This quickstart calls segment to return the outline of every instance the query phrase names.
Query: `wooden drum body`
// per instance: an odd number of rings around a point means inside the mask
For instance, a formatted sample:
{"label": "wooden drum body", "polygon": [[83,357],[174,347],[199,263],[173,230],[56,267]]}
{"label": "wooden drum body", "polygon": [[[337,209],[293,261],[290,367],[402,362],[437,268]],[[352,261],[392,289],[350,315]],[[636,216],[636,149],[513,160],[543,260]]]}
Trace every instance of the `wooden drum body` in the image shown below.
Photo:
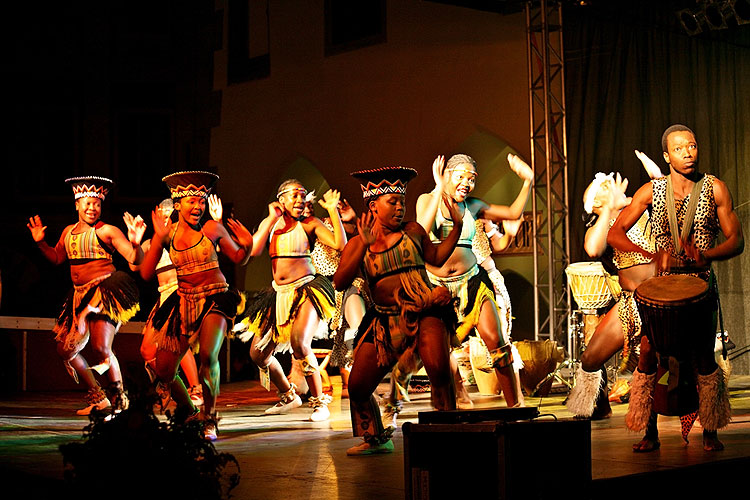
{"label": "wooden drum body", "polygon": [[658,362],[653,408],[658,413],[664,415],[685,415],[698,409],[698,399],[693,362],[696,353],[712,351],[715,340],[715,330],[713,314],[716,302],[715,297],[704,280],[693,276],[676,274],[649,278],[636,289],[634,296],[642,322],[642,329],[658,356]]}
{"label": "wooden drum body", "polygon": [[643,325],[643,331],[660,357],[673,357],[681,361],[689,360],[693,353],[698,352],[713,351],[715,341],[714,320],[715,298],[705,281],[693,276],[676,274],[650,278],[641,284],[635,291],[634,296]]}

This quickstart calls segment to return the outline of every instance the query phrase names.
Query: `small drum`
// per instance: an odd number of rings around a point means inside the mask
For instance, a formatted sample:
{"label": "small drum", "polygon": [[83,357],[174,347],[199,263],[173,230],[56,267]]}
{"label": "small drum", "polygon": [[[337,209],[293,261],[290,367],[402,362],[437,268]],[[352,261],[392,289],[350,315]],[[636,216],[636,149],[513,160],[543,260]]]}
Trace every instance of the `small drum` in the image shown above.
{"label": "small drum", "polygon": [[601,262],[577,262],[569,265],[565,270],[570,288],[576,302],[581,309],[586,310],[595,310],[599,308],[607,306],[613,298],[607,276]]}
{"label": "small drum", "polygon": [[692,363],[694,352],[713,352],[715,340],[714,313],[716,301],[705,280],[692,276],[675,274],[650,278],[641,284],[635,291],[634,296],[642,322],[642,330],[658,354],[659,363],[654,398],[654,411],[664,415],[684,415],[697,409],[698,401]]}

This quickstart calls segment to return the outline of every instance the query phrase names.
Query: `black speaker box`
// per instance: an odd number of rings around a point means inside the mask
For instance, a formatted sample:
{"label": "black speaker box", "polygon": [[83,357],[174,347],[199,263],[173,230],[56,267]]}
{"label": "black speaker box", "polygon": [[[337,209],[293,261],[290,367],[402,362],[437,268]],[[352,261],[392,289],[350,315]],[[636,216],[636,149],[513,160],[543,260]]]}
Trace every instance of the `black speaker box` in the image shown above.
{"label": "black speaker box", "polygon": [[591,441],[589,420],[562,419],[558,420],[538,419],[529,421],[494,421],[463,423],[404,423],[403,428],[405,478],[405,499],[410,500],[438,500],[450,498],[515,499],[532,500],[574,498],[588,498],[591,484]]}

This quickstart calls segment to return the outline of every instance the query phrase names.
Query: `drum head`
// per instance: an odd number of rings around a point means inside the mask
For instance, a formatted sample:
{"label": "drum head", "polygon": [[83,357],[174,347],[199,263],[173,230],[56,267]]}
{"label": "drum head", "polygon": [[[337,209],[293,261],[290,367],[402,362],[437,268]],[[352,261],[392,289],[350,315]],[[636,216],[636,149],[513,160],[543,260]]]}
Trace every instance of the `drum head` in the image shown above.
{"label": "drum head", "polygon": [[667,305],[672,305],[689,304],[703,297],[708,291],[708,283],[701,279],[693,276],[687,275],[676,274],[650,278],[637,287],[635,294],[636,298],[646,302]]}
{"label": "drum head", "polygon": [[570,274],[584,276],[605,276],[605,271],[601,262],[595,261],[589,262],[578,262],[567,265],[566,272],[569,276]]}

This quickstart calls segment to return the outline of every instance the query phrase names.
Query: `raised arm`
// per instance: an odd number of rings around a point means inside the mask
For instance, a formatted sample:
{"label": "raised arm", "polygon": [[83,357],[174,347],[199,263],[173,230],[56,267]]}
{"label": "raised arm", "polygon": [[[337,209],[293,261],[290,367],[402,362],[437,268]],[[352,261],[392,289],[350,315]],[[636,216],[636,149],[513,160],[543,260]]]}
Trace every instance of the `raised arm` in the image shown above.
{"label": "raised arm", "polygon": [[375,235],[374,230],[375,218],[372,213],[368,210],[361,215],[357,222],[358,235],[349,240],[345,246],[336,272],[333,277],[333,281],[334,285],[337,290],[344,290],[349,287],[358,273],[368,247],[375,241]]}
{"label": "raised arm", "polygon": [[449,211],[450,216],[454,222],[453,228],[446,238],[438,244],[433,244],[424,228],[418,224],[407,224],[407,231],[412,225],[417,228],[412,234],[421,238],[424,259],[426,263],[436,267],[441,267],[448,259],[453,252],[460,236],[462,230],[463,218],[458,211],[457,207],[447,195],[443,195],[443,200]]}
{"label": "raised arm", "polygon": [[102,240],[110,245],[130,264],[140,264],[144,255],[141,246],[141,241],[146,228],[146,225],[140,216],[134,217],[126,212],[123,218],[128,229],[128,233],[127,237],[120,229],[115,226],[109,224],[105,224],[100,228],[96,230],[97,234]]}
{"label": "raised arm", "polygon": [[228,219],[227,223],[233,234],[229,233],[224,225],[214,220],[207,221],[204,227],[204,231],[213,241],[218,242],[221,252],[236,264],[245,265],[248,261],[250,257],[253,244],[253,236],[247,228],[241,223],[234,219]]}
{"label": "raised arm", "polygon": [[609,230],[607,234],[607,243],[613,247],[623,251],[640,253],[648,258],[653,259],[655,255],[641,248],[629,240],[627,236],[627,232],[638,220],[652,202],[653,193],[652,184],[649,182],[641,187],[634,195],[630,204],[622,210],[613,225]]}
{"label": "raised arm", "polygon": [[433,162],[432,171],[435,183],[435,187],[432,192],[420,195],[417,201],[417,222],[429,233],[434,225],[438,210],[441,202],[445,184],[445,161],[443,155],[439,155]]}
{"label": "raised arm", "polygon": [[594,201],[594,208],[598,209],[598,216],[596,222],[589,228],[586,231],[584,239],[584,249],[589,256],[593,258],[598,258],[603,255],[607,247],[607,236],[609,229],[611,220],[616,217],[623,208],[629,204],[631,200],[625,196],[628,180],[621,178],[619,172],[614,179],[614,182],[604,182],[600,187]]}
{"label": "raised arm", "polygon": [[480,207],[477,213],[479,217],[487,218],[494,221],[513,220],[520,218],[522,214],[530,193],[534,175],[533,171],[518,155],[508,154],[508,160],[510,167],[524,182],[515,200],[510,206],[481,203]]}
{"label": "raised arm", "polygon": [[30,218],[27,226],[31,233],[33,239],[37,244],[44,257],[51,262],[56,265],[63,263],[67,258],[64,246],[64,237],[71,228],[69,225],[63,232],[58,242],[55,247],[49,246],[45,240],[45,234],[47,227],[43,225],[40,217],[37,215]]}
{"label": "raised arm", "polygon": [[332,233],[319,219],[312,218],[315,235],[318,241],[327,246],[342,252],[346,244],[346,234],[344,230],[342,221],[339,214],[338,207],[340,197],[340,193],[335,190],[328,190],[324,195],[322,200],[318,202],[329,213],[330,222],[334,229]]}
{"label": "raised arm", "polygon": [[171,226],[171,222],[168,217],[165,217],[161,208],[157,206],[152,212],[152,221],[154,234],[150,241],[149,247],[144,256],[139,268],[140,274],[143,279],[147,281],[154,277],[156,267],[161,259],[163,248],[167,245]]}
{"label": "raised arm", "polygon": [[251,251],[251,257],[256,257],[261,255],[268,241],[274,225],[283,214],[283,209],[278,201],[274,201],[268,205],[268,216],[259,224],[258,229],[253,235],[253,243]]}

